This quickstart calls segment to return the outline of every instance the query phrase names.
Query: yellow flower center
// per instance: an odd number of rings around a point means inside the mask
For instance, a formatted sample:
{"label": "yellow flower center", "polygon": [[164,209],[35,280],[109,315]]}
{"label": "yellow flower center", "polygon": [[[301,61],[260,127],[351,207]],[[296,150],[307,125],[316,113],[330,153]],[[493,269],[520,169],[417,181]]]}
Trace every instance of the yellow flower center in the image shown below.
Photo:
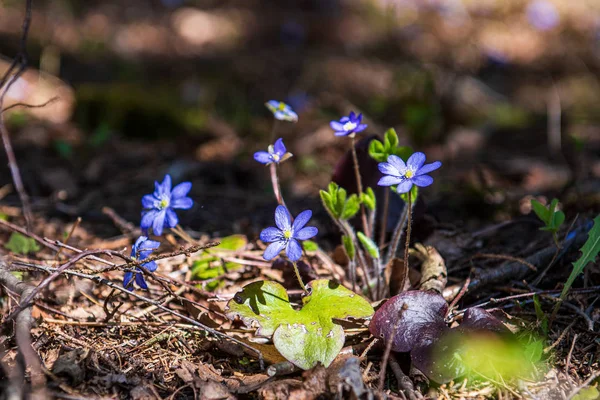
{"label": "yellow flower center", "polygon": [[159,203],[159,208],[162,209],[166,208],[168,205],[168,200],[164,199]]}
{"label": "yellow flower center", "polygon": [[279,111],[284,111],[286,106],[286,104],[282,102],[280,102],[278,108]]}
{"label": "yellow flower center", "polygon": [[291,230],[285,230],[283,233],[284,238],[286,239],[290,239],[292,237],[292,233]]}
{"label": "yellow flower center", "polygon": [[280,160],[280,156],[277,154],[272,154],[272,157],[273,161],[277,162],[278,161]]}
{"label": "yellow flower center", "polygon": [[409,179],[413,177],[414,176],[414,172],[410,170],[407,170],[405,173],[405,178]]}

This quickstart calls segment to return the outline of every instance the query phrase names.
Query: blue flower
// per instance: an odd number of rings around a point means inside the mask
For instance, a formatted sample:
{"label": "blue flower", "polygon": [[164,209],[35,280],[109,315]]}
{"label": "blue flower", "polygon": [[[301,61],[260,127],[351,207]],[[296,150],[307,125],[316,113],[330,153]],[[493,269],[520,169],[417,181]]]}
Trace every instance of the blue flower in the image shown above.
{"label": "blue flower", "polygon": [[367,124],[361,124],[362,118],[362,114],[357,115],[353,112],[350,112],[349,116],[342,117],[339,121],[331,121],[330,124],[331,128],[335,131],[335,136],[346,136],[355,134],[360,132],[367,128]]}
{"label": "blue flower", "polygon": [[276,208],[275,215],[275,222],[278,227],[270,227],[263,230],[260,235],[260,239],[266,243],[270,243],[263,254],[263,258],[268,261],[276,257],[284,248],[288,258],[294,262],[300,259],[302,255],[302,248],[299,241],[309,239],[315,236],[318,232],[317,227],[304,227],[310,219],[312,215],[312,210],[306,210],[300,213],[293,222],[290,214],[286,207],[281,205]]}
{"label": "blue flower", "polygon": [[297,122],[299,116],[293,111],[291,107],[283,102],[278,101],[274,100],[271,100],[264,104],[274,115],[277,120],[282,120],[286,121]]}
{"label": "blue flower", "polygon": [[280,137],[273,145],[268,145],[268,152],[262,151],[256,152],[254,155],[254,159],[259,162],[268,165],[272,163],[278,164],[292,157],[292,153],[287,152],[283,141]]}
{"label": "blue flower", "polygon": [[141,229],[146,232],[151,226],[154,234],[160,236],[164,227],[171,228],[175,227],[179,221],[174,209],[190,209],[193,205],[193,200],[187,196],[191,188],[192,183],[188,182],[180,183],[172,189],[171,177],[167,174],[161,184],[155,181],[155,190],[153,194],[143,196],[142,201],[142,205],[145,210],[142,212]]}
{"label": "blue flower", "polygon": [[529,22],[533,27],[541,31],[544,31],[552,29],[560,23],[560,17],[555,5],[549,1],[543,0],[536,0],[529,3],[526,11]]}
{"label": "blue flower", "polygon": [[[149,257],[153,250],[159,247],[160,243],[156,241],[148,240],[147,236],[140,236],[132,247],[131,258],[135,260],[143,260]],[[143,276],[143,273],[139,267],[135,269],[140,272],[135,272],[135,282],[141,289],[148,289],[148,287]],[[133,284],[134,272],[125,272],[124,276],[123,285],[126,289],[133,290]],[[153,272],[158,268],[154,260],[141,265],[150,272]]]}
{"label": "blue flower", "polygon": [[406,193],[410,191],[413,184],[420,187],[425,187],[433,184],[433,178],[427,174],[441,167],[442,163],[438,161],[424,165],[426,157],[424,153],[416,152],[410,156],[406,164],[399,156],[391,155],[388,157],[387,162],[379,163],[378,168],[385,176],[380,179],[378,183],[379,186],[389,186],[398,185],[396,191],[399,193]]}

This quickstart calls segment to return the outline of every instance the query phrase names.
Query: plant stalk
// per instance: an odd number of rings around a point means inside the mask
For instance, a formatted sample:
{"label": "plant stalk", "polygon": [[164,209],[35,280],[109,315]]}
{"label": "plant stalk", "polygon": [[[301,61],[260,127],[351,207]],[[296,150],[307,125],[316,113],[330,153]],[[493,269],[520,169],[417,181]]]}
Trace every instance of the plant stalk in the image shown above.
{"label": "plant stalk", "polygon": [[285,203],[283,199],[279,182],[277,172],[277,166],[275,163],[271,163],[270,166],[270,172],[273,189],[276,199],[279,205],[281,205],[285,207]]}
{"label": "plant stalk", "polygon": [[408,217],[408,207],[405,203],[402,213],[394,230],[391,241],[388,248],[386,263],[389,263],[395,255],[399,244],[402,232],[406,224]]}
{"label": "plant stalk", "polygon": [[[351,149],[354,167],[354,170],[357,184],[358,196],[360,197],[363,192],[362,179],[360,174],[358,160],[356,151],[355,146],[355,137],[353,133],[351,136]],[[371,237],[368,223],[364,204],[361,203],[360,207],[363,229],[364,233],[367,237]]]}
{"label": "plant stalk", "polygon": [[301,287],[306,294],[307,292],[307,290],[305,285],[303,282],[298,269],[297,264],[295,261],[293,263],[294,271],[296,275],[298,281]]}
{"label": "plant stalk", "polygon": [[389,205],[390,191],[390,187],[385,187],[383,210],[381,224],[380,228],[379,247],[382,250],[384,245],[386,236],[387,226],[387,222]]}
{"label": "plant stalk", "polygon": [[404,267],[406,272],[405,283],[408,276],[409,264],[409,251],[411,231],[412,217],[412,205],[411,192],[409,189],[408,194],[408,199],[407,203],[408,213],[407,212],[408,217],[407,221],[406,238],[406,242],[404,254]]}

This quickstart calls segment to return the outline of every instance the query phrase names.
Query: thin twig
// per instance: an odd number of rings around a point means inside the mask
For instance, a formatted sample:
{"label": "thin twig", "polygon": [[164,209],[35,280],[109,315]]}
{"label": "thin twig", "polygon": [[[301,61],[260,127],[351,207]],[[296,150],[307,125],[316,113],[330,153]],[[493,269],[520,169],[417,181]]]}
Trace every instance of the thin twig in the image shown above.
{"label": "thin twig", "polygon": [[60,98],[57,96],[53,97],[47,101],[41,104],[34,105],[26,103],[20,103],[22,102],[12,104],[12,105],[5,107],[4,109],[0,111],[0,113],[4,113],[14,108],[21,107],[23,107],[29,109],[42,108],[58,100]]}
{"label": "thin twig", "polygon": [[[100,285],[104,285],[110,288],[132,296],[138,299],[154,306],[159,309],[186,321],[191,324],[201,328],[211,334],[231,341],[255,353],[258,357],[261,369],[264,369],[264,358],[261,351],[251,346],[246,343],[235,338],[222,333],[199,322],[192,318],[175,311],[165,306],[159,302],[148,298],[114,283],[109,280],[98,275],[92,275],[70,270],[64,270],[63,274],[70,275],[90,280]],[[28,266],[49,273],[53,273],[59,269],[45,266],[33,264],[28,264]]]}
{"label": "thin twig", "polygon": [[[20,313],[15,320],[15,338],[19,351],[23,357],[25,363],[24,370],[28,367],[31,369],[30,375],[33,392],[31,398],[38,399],[43,399],[47,398],[45,392],[45,377],[41,367],[41,363],[37,354],[32,347],[31,338],[31,330],[33,323],[33,319],[31,313],[31,309],[28,307]],[[8,265],[4,260],[0,260],[0,283],[13,292],[21,295],[20,308],[24,303],[22,299],[30,297],[35,288],[22,282],[9,271]],[[24,386],[25,382],[10,382],[13,384]]]}
{"label": "thin twig", "polygon": [[[27,65],[27,51],[26,44],[32,17],[32,0],[26,0],[25,11],[25,16],[22,26],[22,31],[19,54],[15,57],[10,66],[0,81],[0,88],[3,88],[0,94],[0,110],[3,108],[4,100],[10,88],[19,78],[23,73]],[[30,230],[33,219],[28,195],[25,190],[8,131],[5,124],[4,117],[4,113],[0,113],[0,133],[7,157],[14,185],[22,204],[27,230]]]}
{"label": "thin twig", "polygon": [[572,356],[575,346],[576,342],[578,338],[578,334],[576,333],[573,338],[571,346],[566,360],[565,367],[565,372],[567,375],[569,374],[570,364]]}
{"label": "thin twig", "polygon": [[416,400],[424,398],[420,393],[415,390],[413,383],[409,377],[403,372],[399,364],[393,355],[389,359],[389,363],[392,370],[397,380],[399,388],[402,390],[409,400]]}

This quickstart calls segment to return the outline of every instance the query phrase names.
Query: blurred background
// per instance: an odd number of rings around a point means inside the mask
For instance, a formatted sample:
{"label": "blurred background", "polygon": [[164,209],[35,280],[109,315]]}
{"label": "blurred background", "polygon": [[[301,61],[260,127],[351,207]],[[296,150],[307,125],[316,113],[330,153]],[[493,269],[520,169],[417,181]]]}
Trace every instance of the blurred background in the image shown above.
{"label": "blurred background", "polygon": [[[528,214],[529,198],[558,197],[572,214],[600,209],[600,1],[596,0],[236,0],[123,0],[35,0],[28,46],[30,68],[9,92],[6,106],[19,101],[38,105],[57,95],[58,99],[44,108],[11,110],[6,117],[19,164],[35,210],[53,218],[71,220],[81,215],[88,229],[115,231],[101,207],[112,206],[122,217],[139,224],[142,195],[153,191],[153,182],[170,172],[175,182],[193,181],[192,197],[198,202],[191,212],[181,214],[184,226],[214,235],[256,232],[272,219],[273,201],[267,169],[253,160],[252,154],[269,146],[274,119],[263,103],[271,99],[284,100],[299,113],[299,123],[278,123],[277,131],[295,157],[281,166],[284,193],[294,214],[308,207],[319,208],[318,190],[326,186],[335,170],[350,146],[347,139],[334,137],[328,122],[354,111],[362,112],[369,126],[364,137],[381,134],[390,127],[396,128],[402,142],[444,163],[433,186],[422,193],[432,220],[468,229]],[[0,0],[0,74],[18,52],[24,0]],[[18,196],[6,186],[12,181],[2,152],[0,170],[3,204],[18,207]],[[321,229],[328,222],[325,214],[318,218]]]}

